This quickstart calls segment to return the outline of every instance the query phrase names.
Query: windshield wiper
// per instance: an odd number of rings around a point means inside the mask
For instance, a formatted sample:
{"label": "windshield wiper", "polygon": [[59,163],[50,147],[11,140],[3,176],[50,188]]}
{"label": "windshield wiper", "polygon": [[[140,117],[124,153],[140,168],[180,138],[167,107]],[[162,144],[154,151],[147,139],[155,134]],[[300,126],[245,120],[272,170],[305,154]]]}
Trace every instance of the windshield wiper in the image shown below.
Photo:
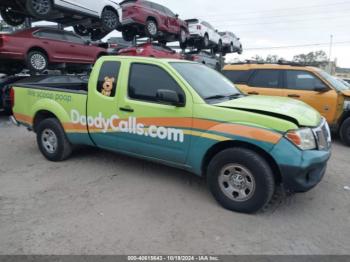
{"label": "windshield wiper", "polygon": [[232,99],[237,98],[245,95],[241,94],[242,93],[234,93],[236,94],[224,95],[215,95],[204,98],[206,100],[222,99],[227,98]]}
{"label": "windshield wiper", "polygon": [[206,100],[220,99],[227,98],[227,96],[223,95],[215,95],[211,96],[204,98]]}

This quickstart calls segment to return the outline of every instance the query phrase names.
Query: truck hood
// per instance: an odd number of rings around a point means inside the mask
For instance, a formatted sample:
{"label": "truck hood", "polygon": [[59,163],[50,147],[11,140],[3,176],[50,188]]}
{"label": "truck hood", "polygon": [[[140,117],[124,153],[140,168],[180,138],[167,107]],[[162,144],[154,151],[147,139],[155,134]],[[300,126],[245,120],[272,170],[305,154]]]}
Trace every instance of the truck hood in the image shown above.
{"label": "truck hood", "polygon": [[303,102],[296,100],[288,98],[279,97],[261,96],[247,96],[245,97],[220,103],[214,105],[216,106],[251,112],[270,116],[283,119],[294,123],[299,126],[308,127],[313,127],[318,126],[321,120],[320,114],[314,109],[308,105]]}

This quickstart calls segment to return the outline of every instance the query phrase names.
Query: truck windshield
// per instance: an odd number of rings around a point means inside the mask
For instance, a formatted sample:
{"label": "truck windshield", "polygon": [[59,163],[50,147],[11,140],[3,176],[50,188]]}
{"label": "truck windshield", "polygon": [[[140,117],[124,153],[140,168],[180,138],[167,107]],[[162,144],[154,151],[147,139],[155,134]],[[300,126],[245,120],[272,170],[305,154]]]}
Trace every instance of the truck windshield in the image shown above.
{"label": "truck windshield", "polygon": [[221,74],[214,70],[209,68],[206,66],[201,64],[191,63],[174,62],[170,64],[176,69],[176,70],[191,86],[207,103],[214,103],[218,100],[230,100],[244,96],[239,89],[234,86],[233,83]]}
{"label": "truck windshield", "polygon": [[319,70],[318,73],[337,90],[340,91],[349,90],[349,87],[347,86],[339,80],[322,70]]}

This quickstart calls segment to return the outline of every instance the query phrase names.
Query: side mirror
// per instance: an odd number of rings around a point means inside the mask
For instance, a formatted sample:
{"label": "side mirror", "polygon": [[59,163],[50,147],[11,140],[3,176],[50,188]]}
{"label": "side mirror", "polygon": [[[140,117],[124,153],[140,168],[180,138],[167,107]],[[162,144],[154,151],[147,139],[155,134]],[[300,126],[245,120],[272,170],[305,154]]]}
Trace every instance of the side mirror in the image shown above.
{"label": "side mirror", "polygon": [[329,91],[329,88],[327,86],[323,85],[317,85],[319,86],[315,86],[314,91],[315,91],[320,93]]}
{"label": "side mirror", "polygon": [[219,32],[216,28],[215,32],[218,33]]}
{"label": "side mirror", "polygon": [[91,41],[90,40],[86,40],[85,43],[85,45],[90,45],[91,43]]}
{"label": "side mirror", "polygon": [[238,40],[240,40],[239,36],[237,39]]}
{"label": "side mirror", "polygon": [[158,101],[162,102],[179,107],[185,106],[184,105],[183,101],[181,101],[179,94],[172,90],[163,89],[159,89],[157,92],[157,97]]}
{"label": "side mirror", "polygon": [[176,14],[175,17],[178,18],[179,18],[179,14]]}

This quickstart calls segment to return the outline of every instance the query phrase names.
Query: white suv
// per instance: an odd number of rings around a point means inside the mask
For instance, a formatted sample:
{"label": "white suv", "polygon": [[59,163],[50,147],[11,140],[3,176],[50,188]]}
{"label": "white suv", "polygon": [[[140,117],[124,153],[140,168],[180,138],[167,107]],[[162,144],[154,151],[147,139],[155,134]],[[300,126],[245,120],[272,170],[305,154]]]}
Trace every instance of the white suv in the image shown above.
{"label": "white suv", "polygon": [[190,46],[194,46],[198,48],[204,48],[204,49],[212,47],[218,51],[222,50],[222,40],[220,35],[216,29],[211,25],[207,22],[199,19],[190,19],[185,21],[187,22],[189,27],[190,37],[188,41],[188,45]]}
{"label": "white suv", "polygon": [[102,32],[107,33],[120,28],[122,16],[122,10],[120,6],[116,1],[108,0],[24,0],[20,1],[6,0],[1,0],[0,7],[1,15],[5,22],[12,26],[17,26],[24,23],[26,17],[30,17],[36,20],[45,20],[60,23],[67,26],[74,25],[75,32],[81,35],[88,35],[94,30],[99,30]]}
{"label": "white suv", "polygon": [[228,53],[232,53],[237,52],[238,54],[242,54],[243,50],[242,45],[239,38],[233,33],[228,31],[224,32],[220,32],[219,34],[220,34],[222,38],[223,48],[224,52]]}

